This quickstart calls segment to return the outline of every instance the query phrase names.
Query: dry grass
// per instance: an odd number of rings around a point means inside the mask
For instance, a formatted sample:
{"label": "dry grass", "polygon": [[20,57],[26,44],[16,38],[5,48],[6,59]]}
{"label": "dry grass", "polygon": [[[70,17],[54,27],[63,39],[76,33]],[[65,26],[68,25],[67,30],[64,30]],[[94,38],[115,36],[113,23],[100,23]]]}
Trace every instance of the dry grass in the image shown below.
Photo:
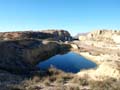
{"label": "dry grass", "polygon": [[23,83],[22,81],[21,84],[17,85],[11,85],[10,87],[14,90],[40,90],[35,88],[40,88],[45,87],[43,88],[51,87],[56,88],[56,86],[58,86],[57,88],[61,88],[61,86],[63,87],[65,83],[66,83],[71,79],[73,78],[73,74],[69,73],[62,72],[62,71],[52,67],[53,68],[48,69],[47,71],[42,73],[40,72],[36,72],[29,78],[24,79]]}
{"label": "dry grass", "polygon": [[[86,75],[83,77],[78,77],[73,74],[69,73],[62,72],[61,70],[57,70],[56,68],[51,68],[45,72],[38,72],[34,73],[29,79],[28,77],[23,80],[24,81],[17,85],[13,84],[12,84],[7,87],[8,88],[3,90],[42,90],[40,89],[45,90],[43,89],[48,90],[50,89],[47,88],[53,88],[51,89],[50,90],[120,90],[120,84],[119,86],[120,81],[116,80],[118,79],[111,78],[107,78],[102,81],[96,81],[92,80]],[[88,89],[81,89],[81,87],[88,87]]]}
{"label": "dry grass", "polygon": [[63,88],[66,90],[82,90],[78,87],[80,86],[70,85],[72,86],[67,86]]}
{"label": "dry grass", "polygon": [[50,82],[51,83],[47,78],[44,82],[43,80],[43,84],[47,85],[45,86],[50,86]]}
{"label": "dry grass", "polygon": [[75,77],[70,81],[73,83],[75,83],[83,86],[87,86],[89,83],[87,79],[88,78],[81,78]]}
{"label": "dry grass", "polygon": [[113,78],[107,78],[106,80],[100,81],[92,81],[94,80],[89,81],[89,84],[92,90],[120,90],[120,86],[119,85],[120,81],[117,80]]}

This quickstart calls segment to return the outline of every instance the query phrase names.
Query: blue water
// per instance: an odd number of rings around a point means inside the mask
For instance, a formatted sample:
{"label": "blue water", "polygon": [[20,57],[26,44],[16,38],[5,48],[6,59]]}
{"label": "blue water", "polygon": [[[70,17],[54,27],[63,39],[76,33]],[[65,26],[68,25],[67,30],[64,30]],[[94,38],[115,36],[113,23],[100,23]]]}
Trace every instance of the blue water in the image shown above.
{"label": "blue water", "polygon": [[96,67],[96,64],[95,63],[91,61],[86,59],[78,54],[77,54],[73,52],[69,52],[69,53],[62,55],[57,55],[50,58],[49,59],[39,63],[38,66],[40,69],[47,69],[52,66],[56,67],[58,69],[62,70],[66,72],[76,73],[83,69],[88,69]]}

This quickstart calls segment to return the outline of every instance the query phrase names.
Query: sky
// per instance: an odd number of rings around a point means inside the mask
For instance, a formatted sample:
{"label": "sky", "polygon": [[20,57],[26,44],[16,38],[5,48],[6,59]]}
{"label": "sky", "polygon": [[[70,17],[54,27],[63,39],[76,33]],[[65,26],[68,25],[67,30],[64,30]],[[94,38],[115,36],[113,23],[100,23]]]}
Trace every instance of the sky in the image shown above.
{"label": "sky", "polygon": [[67,30],[73,35],[78,34],[76,33],[89,32],[95,30],[101,29],[116,30],[120,30],[120,0],[0,0],[0,30],[1,32],[16,31],[38,30],[55,29],[62,29]]}

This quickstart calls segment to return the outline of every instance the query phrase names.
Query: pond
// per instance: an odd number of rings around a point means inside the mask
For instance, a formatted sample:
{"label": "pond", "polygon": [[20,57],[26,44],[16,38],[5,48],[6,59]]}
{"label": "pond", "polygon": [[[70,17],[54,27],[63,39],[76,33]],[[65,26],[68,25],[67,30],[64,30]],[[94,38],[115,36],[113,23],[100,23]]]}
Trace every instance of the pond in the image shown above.
{"label": "pond", "polygon": [[47,60],[43,60],[45,61],[39,63],[38,66],[40,69],[47,69],[51,67],[52,66],[65,72],[67,72],[76,73],[83,69],[86,69],[95,68],[97,65],[93,62],[89,60],[88,60],[85,58],[76,53],[72,52],[67,53],[62,55],[59,54],[52,57]]}

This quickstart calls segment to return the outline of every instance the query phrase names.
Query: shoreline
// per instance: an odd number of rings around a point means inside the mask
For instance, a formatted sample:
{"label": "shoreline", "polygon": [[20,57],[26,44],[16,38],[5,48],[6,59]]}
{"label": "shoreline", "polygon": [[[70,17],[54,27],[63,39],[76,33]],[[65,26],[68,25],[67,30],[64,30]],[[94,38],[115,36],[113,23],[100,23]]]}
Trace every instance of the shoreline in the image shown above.
{"label": "shoreline", "polygon": [[[90,77],[91,80],[98,80],[96,81],[102,80],[102,81],[106,79],[106,77],[109,78],[113,78],[119,80],[120,80],[120,75],[119,77],[120,73],[120,72],[118,68],[119,67],[117,62],[116,64],[116,61],[113,60],[109,61],[107,57],[106,59],[107,54],[95,56],[89,54],[89,52],[79,52],[78,50],[76,51],[72,51],[84,57],[85,58],[94,62],[98,65],[97,66],[96,68],[92,68],[87,70],[86,69],[81,71],[75,74],[79,77],[83,77],[87,75],[89,77]],[[109,57],[112,57],[110,54]]]}
{"label": "shoreline", "polygon": [[95,60],[96,56],[93,56],[88,53],[90,52],[80,52],[77,50],[70,50],[75,53],[76,53],[85,58],[97,64],[97,65],[101,65],[100,64],[96,59]]}

